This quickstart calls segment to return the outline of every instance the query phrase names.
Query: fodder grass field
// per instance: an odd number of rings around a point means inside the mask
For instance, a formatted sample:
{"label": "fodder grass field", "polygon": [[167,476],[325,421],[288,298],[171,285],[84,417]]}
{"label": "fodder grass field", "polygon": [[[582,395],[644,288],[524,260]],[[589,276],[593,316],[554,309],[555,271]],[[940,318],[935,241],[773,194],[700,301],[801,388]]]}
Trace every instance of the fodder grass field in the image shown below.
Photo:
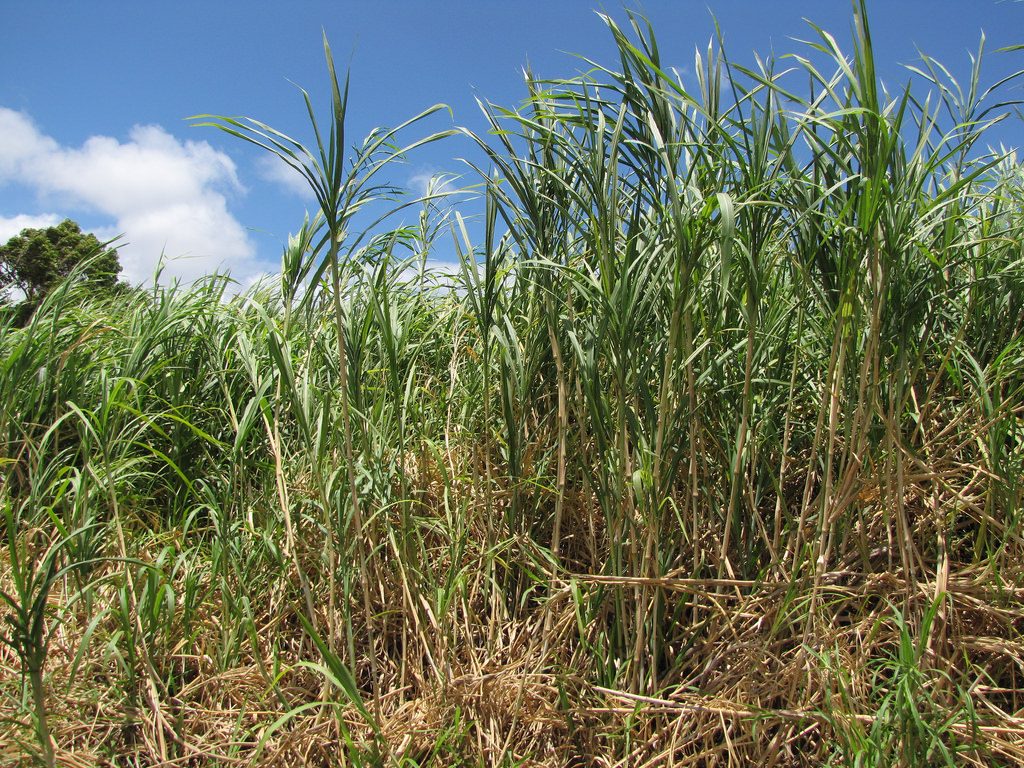
{"label": "fodder grass field", "polygon": [[[850,51],[817,27],[791,57],[740,66],[716,44],[698,54],[688,87],[663,67],[653,32],[639,16],[622,26],[605,18],[620,58],[569,80],[526,79],[526,101],[516,110],[483,103],[492,131],[475,136],[478,206],[472,220],[450,211],[441,189],[405,209],[406,226],[356,226],[364,212],[397,206],[386,172],[394,157],[448,135],[421,130],[423,116],[356,141],[344,132],[348,85],[329,67],[333,109],[308,145],[249,119],[196,118],[267,147],[305,174],[321,208],[284,250],[280,276],[237,294],[222,276],[187,287],[156,286],[98,298],[72,278],[50,293],[22,327],[9,312],[0,331],[0,578],[4,646],[0,656],[0,763],[78,766],[348,765],[357,766],[983,766],[1024,764],[1024,172],[1014,156],[986,146],[991,121],[1014,118],[1003,83],[986,91],[980,52],[971,82],[958,83],[930,59],[889,91],[881,85],[861,4]],[[441,269],[431,255],[454,246],[458,267]]]}

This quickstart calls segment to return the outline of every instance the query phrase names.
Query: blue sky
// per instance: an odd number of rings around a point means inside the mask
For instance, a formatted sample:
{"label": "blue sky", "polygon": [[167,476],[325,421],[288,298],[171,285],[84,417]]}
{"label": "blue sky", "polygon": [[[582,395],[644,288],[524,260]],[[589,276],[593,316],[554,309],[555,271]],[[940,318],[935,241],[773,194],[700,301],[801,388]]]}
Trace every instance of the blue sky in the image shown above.
{"label": "blue sky", "polygon": [[[514,107],[522,100],[521,68],[528,63],[539,76],[570,76],[585,67],[572,53],[614,65],[610,36],[593,9],[599,4],[572,0],[460,0],[245,2],[179,0],[171,3],[0,0],[6,33],[0,61],[0,241],[26,226],[47,224],[68,216],[101,235],[125,234],[121,255],[128,280],[149,280],[162,251],[170,259],[165,275],[189,280],[217,269],[228,269],[242,283],[277,267],[282,246],[313,203],[254,148],[211,129],[190,127],[187,117],[199,113],[252,116],[304,139],[308,137],[299,83],[322,105],[328,97],[320,30],[326,30],[339,66],[352,68],[349,136],[360,137],[375,126],[396,124],[435,102],[448,103],[455,115],[437,114],[423,130],[460,125],[483,130],[475,97]],[[916,62],[919,48],[946,64],[958,78],[965,78],[983,29],[987,37],[986,82],[1024,66],[1023,53],[996,54],[996,48],[1024,43],[1024,3],[1011,0],[869,0],[870,21],[881,72],[893,84],[909,77],[899,65]],[[664,60],[684,73],[692,69],[694,46],[706,47],[716,15],[733,61],[750,64],[753,50],[765,55],[804,50],[793,38],[811,38],[805,17],[832,32],[848,47],[852,14],[847,0],[649,0],[638,8],[653,22]],[[468,174],[460,158],[483,159],[466,138],[455,138],[426,147],[395,172],[395,180],[414,189],[433,173]],[[1019,120],[996,134],[999,140],[1018,145]],[[624,21],[623,5],[604,3],[604,10]],[[1024,97],[1019,86],[1005,95]]]}

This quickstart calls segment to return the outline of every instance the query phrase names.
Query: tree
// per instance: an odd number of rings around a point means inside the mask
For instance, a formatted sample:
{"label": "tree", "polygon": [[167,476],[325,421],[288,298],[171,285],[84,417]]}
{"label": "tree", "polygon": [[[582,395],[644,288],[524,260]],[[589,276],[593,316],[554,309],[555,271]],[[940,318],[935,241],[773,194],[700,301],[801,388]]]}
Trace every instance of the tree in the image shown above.
{"label": "tree", "polygon": [[111,290],[117,285],[117,276],[121,268],[116,250],[107,248],[93,234],[83,233],[77,223],[67,218],[58,225],[42,229],[26,228],[0,248],[0,294],[5,294],[13,288],[20,289],[27,304],[35,305],[61,280],[69,275],[78,265],[87,260],[82,273],[83,279],[98,289]]}

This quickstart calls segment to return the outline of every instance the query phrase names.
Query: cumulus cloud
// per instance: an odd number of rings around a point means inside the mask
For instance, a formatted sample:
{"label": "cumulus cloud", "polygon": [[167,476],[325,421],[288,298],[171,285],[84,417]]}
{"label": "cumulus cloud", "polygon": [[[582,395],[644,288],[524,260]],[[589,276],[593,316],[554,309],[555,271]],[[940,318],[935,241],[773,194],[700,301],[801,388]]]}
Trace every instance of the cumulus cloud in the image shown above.
{"label": "cumulus cloud", "polygon": [[50,213],[35,215],[21,214],[10,217],[0,217],[0,245],[19,234],[23,229],[30,228],[37,229],[51,227],[63,221],[59,215]]}
{"label": "cumulus cloud", "polygon": [[[244,281],[265,268],[256,258],[254,246],[243,227],[229,212],[226,193],[244,192],[232,160],[205,142],[181,141],[158,125],[134,126],[125,142],[109,136],[92,136],[79,147],[64,146],[42,132],[26,114],[0,107],[0,183],[11,181],[25,185],[47,200],[93,211],[110,218],[111,224],[97,231],[98,236],[124,235],[124,244],[118,247],[125,278],[135,283],[151,280],[162,253],[166,258],[165,279],[179,279],[189,282],[214,271],[230,271],[235,278]],[[24,215],[0,220],[0,224],[32,218]]]}
{"label": "cumulus cloud", "polygon": [[290,192],[302,198],[313,200],[315,196],[306,179],[297,171],[275,155],[268,154],[260,156],[257,162],[257,169],[261,178],[279,185]]}

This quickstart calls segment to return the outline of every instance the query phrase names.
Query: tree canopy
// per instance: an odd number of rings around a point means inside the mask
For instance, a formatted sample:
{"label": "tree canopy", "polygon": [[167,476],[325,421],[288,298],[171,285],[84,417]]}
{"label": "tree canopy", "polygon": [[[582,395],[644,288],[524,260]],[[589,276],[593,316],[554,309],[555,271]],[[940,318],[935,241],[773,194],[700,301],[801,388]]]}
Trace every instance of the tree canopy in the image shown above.
{"label": "tree canopy", "polygon": [[117,285],[117,276],[121,269],[116,249],[109,249],[91,233],[83,233],[78,224],[70,219],[66,219],[58,225],[46,228],[26,228],[0,248],[0,292],[6,296],[12,288],[20,290],[27,302],[35,303],[42,299],[58,282],[68,276],[80,264],[87,261],[82,271],[82,278],[98,289],[111,289]]}

